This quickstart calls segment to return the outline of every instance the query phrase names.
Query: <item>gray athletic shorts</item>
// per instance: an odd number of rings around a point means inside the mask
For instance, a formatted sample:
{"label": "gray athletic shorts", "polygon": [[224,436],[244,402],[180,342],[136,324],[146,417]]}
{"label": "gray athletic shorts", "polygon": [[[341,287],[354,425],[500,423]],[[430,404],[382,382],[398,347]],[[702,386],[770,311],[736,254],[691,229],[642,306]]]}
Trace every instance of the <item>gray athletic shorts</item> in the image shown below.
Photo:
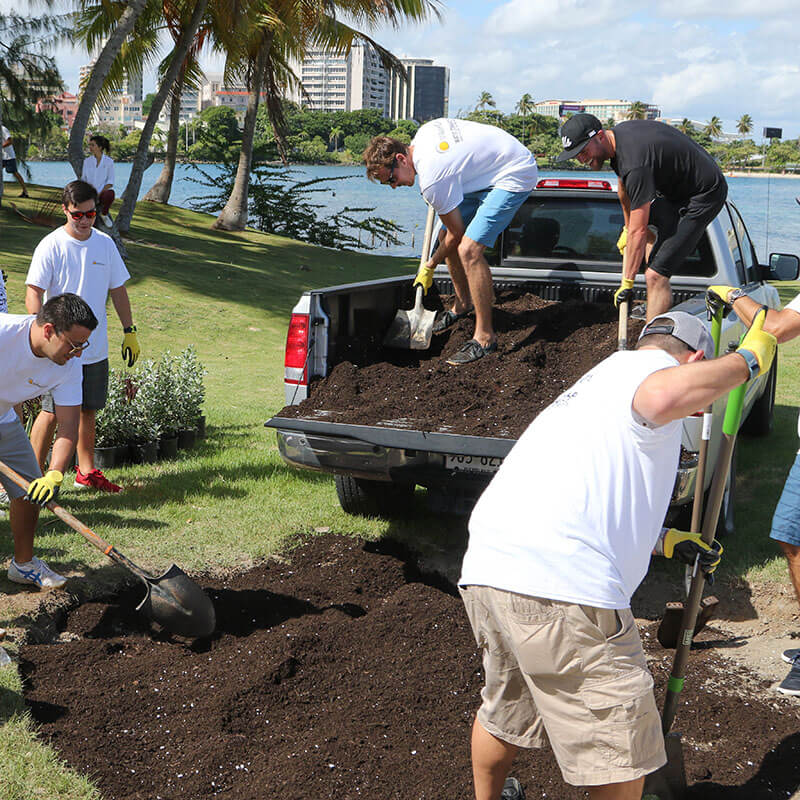
{"label": "gray athletic shorts", "polygon": [[[41,476],[41,472],[23,425],[18,421],[0,424],[0,460],[30,481]],[[11,480],[0,474],[0,481],[10,498],[18,498],[25,495],[25,491]]]}
{"label": "gray athletic shorts", "polygon": [[[83,366],[82,399],[82,409],[91,410],[99,410],[105,406],[107,397],[109,368],[108,359]],[[42,395],[42,409],[53,414],[55,410],[52,394],[48,392]]]}

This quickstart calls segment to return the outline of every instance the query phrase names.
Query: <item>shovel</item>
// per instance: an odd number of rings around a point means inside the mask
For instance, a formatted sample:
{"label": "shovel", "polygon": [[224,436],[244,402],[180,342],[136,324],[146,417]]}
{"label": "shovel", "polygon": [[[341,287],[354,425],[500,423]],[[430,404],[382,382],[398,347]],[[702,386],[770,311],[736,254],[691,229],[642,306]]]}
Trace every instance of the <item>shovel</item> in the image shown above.
{"label": "shovel", "polygon": [[[685,678],[686,669],[705,582],[705,578],[696,561],[694,566],[691,587],[684,609],[679,643],[676,650],[662,714],[662,730],[665,736],[667,763],[660,769],[646,777],[643,798],[659,800],[679,800],[685,796],[687,785],[679,733],[670,733]],[[702,529],[702,540],[708,544],[712,543],[716,529],[741,416],[746,386],[744,382],[730,393],[723,424],[723,438],[709,495],[709,502]]]}
{"label": "shovel", "polygon": [[626,300],[619,303],[618,339],[618,351],[627,350],[628,305],[630,301]]}
{"label": "shovel", "polygon": [[[189,637],[203,637],[211,635],[215,628],[215,610],[210,599],[175,563],[161,576],[154,578],[100,537],[62,507],[52,501],[45,504],[52,512],[85,538],[91,544],[118,564],[128,569],[145,583],[146,595],[137,608],[164,628],[177,635]],[[27,491],[28,481],[0,460],[0,472]]]}
{"label": "shovel", "polygon": [[[433,326],[436,312],[425,309],[423,305],[423,288],[419,284],[416,288],[416,298],[414,308],[410,311],[398,310],[392,323],[384,339],[383,344],[388,347],[404,349],[426,349],[430,347]],[[432,206],[428,205],[426,223],[420,267],[424,266],[429,258],[432,235],[435,217],[435,212]]]}
{"label": "shovel", "polygon": [[[708,448],[712,429],[712,414],[713,404],[704,409],[702,430],[697,469],[690,532],[697,532],[701,530],[703,499]],[[665,649],[676,648],[684,609],[683,603],[679,602],[667,603],[665,613],[657,631],[657,639]],[[716,597],[709,596],[703,599],[694,631],[694,636],[703,629],[711,617],[719,601]],[[719,356],[722,316],[723,309],[719,309],[712,318],[711,331],[714,344],[714,359]],[[686,595],[689,596],[693,570],[692,566],[687,565],[685,572]]]}

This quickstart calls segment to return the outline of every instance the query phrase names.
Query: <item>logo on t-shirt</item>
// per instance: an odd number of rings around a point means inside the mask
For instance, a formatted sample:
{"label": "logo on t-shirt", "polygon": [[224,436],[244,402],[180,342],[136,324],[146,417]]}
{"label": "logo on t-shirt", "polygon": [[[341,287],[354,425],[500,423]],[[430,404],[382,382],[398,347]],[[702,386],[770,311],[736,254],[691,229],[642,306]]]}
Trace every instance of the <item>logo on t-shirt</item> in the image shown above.
{"label": "logo on t-shirt", "polygon": [[438,150],[441,152],[446,152],[449,148],[449,143],[446,141],[440,141],[439,145],[438,146]]}

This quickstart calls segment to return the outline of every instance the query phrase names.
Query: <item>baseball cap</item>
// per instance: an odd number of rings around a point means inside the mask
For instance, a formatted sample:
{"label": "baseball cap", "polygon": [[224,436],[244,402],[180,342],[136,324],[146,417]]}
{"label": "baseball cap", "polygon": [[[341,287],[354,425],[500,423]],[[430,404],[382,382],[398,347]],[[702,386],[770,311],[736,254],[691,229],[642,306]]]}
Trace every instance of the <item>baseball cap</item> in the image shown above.
{"label": "baseball cap", "polygon": [[694,351],[703,350],[706,359],[714,358],[714,342],[708,330],[700,319],[686,312],[675,311],[663,314],[650,321],[642,330],[639,337],[640,341],[645,335],[660,334],[670,335],[681,341]]}
{"label": "baseball cap", "polygon": [[560,130],[564,151],[557,156],[556,161],[561,162],[577,156],[593,136],[597,134],[602,128],[602,124],[594,115],[586,113],[579,113],[565,121]]}

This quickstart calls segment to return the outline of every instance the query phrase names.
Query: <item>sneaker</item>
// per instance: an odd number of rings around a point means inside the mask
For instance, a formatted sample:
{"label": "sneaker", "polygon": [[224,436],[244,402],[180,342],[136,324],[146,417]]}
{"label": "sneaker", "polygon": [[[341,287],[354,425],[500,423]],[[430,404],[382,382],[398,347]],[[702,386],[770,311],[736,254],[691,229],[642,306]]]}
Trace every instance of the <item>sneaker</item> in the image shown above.
{"label": "sneaker", "polygon": [[107,492],[114,493],[120,492],[122,487],[109,481],[99,469],[94,469],[85,475],[81,472],[79,468],[76,468],[76,475],[74,485],[78,489],[92,488]]}
{"label": "sneaker", "polygon": [[8,507],[10,504],[10,500],[8,495],[5,489],[0,486],[0,507]]}
{"label": "sneaker", "polygon": [[471,309],[462,313],[457,313],[451,310],[440,312],[434,321],[432,328],[432,333],[436,334],[441,333],[455,325],[458,321],[468,316],[473,310]]}
{"label": "sneaker", "polygon": [[782,659],[786,662],[792,664],[795,660],[800,654],[800,648],[794,648],[783,651],[782,655]]}
{"label": "sneaker", "polygon": [[46,563],[35,556],[29,563],[18,564],[13,558],[8,570],[8,579],[15,583],[36,585],[40,588],[62,588],[68,580],[50,569]]}
{"label": "sneaker", "polygon": [[794,660],[788,675],[777,687],[777,691],[783,694],[795,696],[800,696],[800,658]]}
{"label": "sneaker", "polygon": [[505,781],[500,797],[500,800],[525,800],[525,794],[523,788],[518,780],[513,777],[508,777]]}
{"label": "sneaker", "polygon": [[495,340],[484,348],[476,339],[470,339],[452,356],[448,358],[446,363],[456,366],[462,365],[476,361],[484,356],[497,350],[497,343]]}
{"label": "sneaker", "polygon": [[109,228],[113,226],[113,221],[110,214],[102,214],[101,212],[100,216],[101,220],[105,226]]}

